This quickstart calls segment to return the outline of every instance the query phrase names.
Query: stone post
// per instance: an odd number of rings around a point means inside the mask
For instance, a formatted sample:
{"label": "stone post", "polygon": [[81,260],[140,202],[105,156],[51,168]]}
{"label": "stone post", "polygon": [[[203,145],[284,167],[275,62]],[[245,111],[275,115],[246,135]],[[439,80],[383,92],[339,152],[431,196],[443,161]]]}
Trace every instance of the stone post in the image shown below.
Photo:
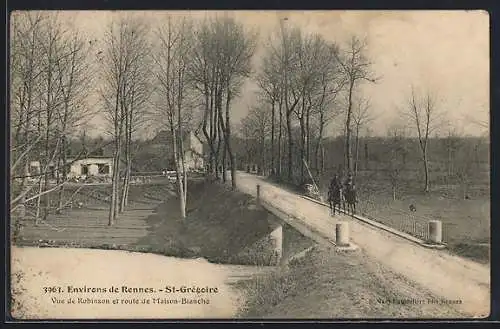
{"label": "stone post", "polygon": [[442,222],[438,220],[430,220],[428,224],[428,228],[429,238],[430,242],[437,244],[443,243],[442,242]]}
{"label": "stone post", "polygon": [[275,257],[274,260],[274,265],[280,265],[283,254],[283,226],[281,225],[277,225],[277,226],[270,234],[270,238],[272,246],[272,251]]}
{"label": "stone post", "polygon": [[348,246],[350,245],[349,238],[349,231],[348,222],[338,222],[336,225],[336,245],[339,246]]}

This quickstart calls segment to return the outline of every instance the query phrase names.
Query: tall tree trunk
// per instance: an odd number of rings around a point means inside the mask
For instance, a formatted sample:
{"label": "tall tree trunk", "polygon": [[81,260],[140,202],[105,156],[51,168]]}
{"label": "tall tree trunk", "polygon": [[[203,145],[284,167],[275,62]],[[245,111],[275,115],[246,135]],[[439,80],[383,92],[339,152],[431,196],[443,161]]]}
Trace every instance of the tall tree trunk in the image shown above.
{"label": "tall tree trunk", "polygon": [[[227,157],[226,159],[227,153],[227,148],[224,144],[224,146],[222,149],[222,162],[221,160],[222,166],[222,179],[225,184],[227,181],[227,167],[226,169],[227,161]],[[220,124],[222,125],[221,122]],[[224,138],[225,140],[225,135]],[[222,128],[221,129],[222,131]],[[222,139],[222,136],[221,137]]]}
{"label": "tall tree trunk", "polygon": [[186,205],[184,197],[183,181],[182,181],[180,172],[181,168],[179,164],[180,162],[178,148],[178,137],[176,133],[173,121],[171,121],[170,127],[172,138],[172,146],[175,166],[176,168],[176,180],[179,200],[180,212],[181,219],[186,219]]}
{"label": "tall tree trunk", "polygon": [[278,140],[278,152],[277,156],[278,160],[277,171],[277,176],[281,178],[282,164],[282,128],[283,124],[282,111],[282,103],[280,100],[279,107],[279,121]]}
{"label": "tall tree trunk", "polygon": [[287,126],[288,150],[287,158],[288,156],[288,178],[289,182],[293,182],[293,160],[292,156],[293,148],[292,127],[291,122],[291,114],[287,113],[286,122]]}
{"label": "tall tree trunk", "polygon": [[321,143],[321,173],[322,175],[325,171],[325,146],[323,144],[323,140]]}
{"label": "tall tree trunk", "polygon": [[265,138],[266,137],[262,136],[260,138],[260,145],[261,153],[260,151],[261,156],[259,170],[259,174],[262,175],[266,175],[267,164],[266,161],[266,153]]}
{"label": "tall tree trunk", "polygon": [[[47,163],[46,168],[44,175],[44,185],[43,189],[46,190],[50,189],[49,188],[49,172],[53,172],[50,169],[50,165],[49,144],[49,123],[46,132],[46,140],[45,151],[47,159],[46,158]],[[45,204],[43,216],[43,220],[46,221],[48,217],[49,213],[50,203],[51,202],[50,193],[46,193],[45,196]],[[47,119],[48,124],[50,119]]]}
{"label": "tall tree trunk", "polygon": [[428,163],[427,152],[427,148],[426,150],[425,148],[423,157],[425,176],[425,185],[424,190],[425,192],[429,192],[430,188],[429,179],[429,172]]}
{"label": "tall tree trunk", "polygon": [[119,181],[119,166],[121,147],[120,121],[119,112],[119,108],[120,86],[118,86],[113,120],[114,120],[115,139],[114,143],[115,148],[113,156],[112,177],[112,190],[111,194],[109,214],[108,219],[108,226],[112,226],[114,224],[116,217],[116,205],[118,197],[118,192],[117,192]]}
{"label": "tall tree trunk", "polygon": [[217,145],[215,157],[216,161],[215,163],[216,167],[216,178],[218,181],[221,177],[219,176],[223,173],[221,173],[221,168],[220,161],[221,163],[220,154],[222,144],[223,146],[224,138],[221,125],[222,125],[222,119],[221,121],[222,114],[219,106],[217,106],[216,111],[216,119],[215,117],[216,126],[215,128],[218,140]]}
{"label": "tall tree trunk", "polygon": [[40,219],[41,205],[41,194],[43,190],[43,174],[39,177],[38,188],[38,195],[36,204],[35,223],[36,224],[38,224]]}
{"label": "tall tree trunk", "polygon": [[348,100],[347,118],[346,123],[346,138],[345,143],[346,151],[345,149],[347,162],[346,164],[348,172],[352,172],[352,164],[351,139],[351,130],[352,108],[352,97],[354,86],[354,81],[351,81],[349,89]]}
{"label": "tall tree trunk", "polygon": [[125,191],[123,192],[125,197],[124,200],[124,207],[127,207],[129,202],[129,192],[130,188],[131,172],[132,167],[131,140],[131,127],[132,129],[131,125],[129,128],[129,132],[126,133],[129,135],[128,140],[128,144],[127,149],[128,147],[126,158],[126,164]]}
{"label": "tall tree trunk", "polygon": [[[64,134],[62,137],[61,143],[62,141],[61,148],[61,158],[62,166],[59,168],[62,168],[62,181],[66,183],[68,171],[66,154],[67,150],[67,144],[66,137]],[[64,184],[61,184],[61,186],[59,190],[58,201],[58,213],[62,212],[63,202]],[[66,128],[63,128],[63,132],[64,130]]]}
{"label": "tall tree trunk", "polygon": [[304,180],[305,174],[304,160],[306,160],[305,157],[306,134],[305,127],[305,117],[304,119],[305,113],[305,98],[303,93],[302,100],[301,109],[301,113],[299,117],[300,133],[301,140],[300,141],[300,180],[301,184]]}
{"label": "tall tree trunk", "polygon": [[316,160],[317,174],[320,175],[323,173],[324,169],[324,160],[323,143],[324,125],[325,127],[324,116],[324,112],[320,110],[320,120],[318,138],[315,155],[316,153]]}
{"label": "tall tree trunk", "polygon": [[127,186],[127,176],[129,175],[128,171],[129,149],[130,142],[129,141],[129,132],[128,134],[130,124],[129,109],[125,107],[124,111],[125,117],[125,139],[124,144],[125,166],[125,170],[124,174],[122,187],[119,208],[119,213],[121,213],[125,211],[125,205]]}
{"label": "tall tree trunk", "polygon": [[272,109],[271,118],[271,173],[274,177],[276,171],[275,160],[275,151],[274,153],[275,147],[275,102],[276,101],[272,100],[272,104],[271,111]]}
{"label": "tall tree trunk", "polygon": [[236,190],[236,184],[237,180],[236,176],[235,157],[232,151],[231,146],[230,138],[231,134],[230,113],[230,104],[232,97],[229,88],[227,90],[226,105],[225,118],[226,120],[224,128],[224,122],[222,119],[222,112],[220,119],[223,124],[223,131],[225,135],[225,141],[228,154],[230,163],[231,177],[231,185],[233,190]]}
{"label": "tall tree trunk", "polygon": [[306,112],[305,132],[305,159],[309,166],[310,163],[310,116],[310,106],[308,105]]}
{"label": "tall tree trunk", "polygon": [[[62,171],[64,172],[65,168],[65,166],[62,159],[62,155],[60,154],[59,154],[57,164],[58,162],[58,169],[56,173],[56,184],[59,185],[63,179],[61,176],[63,175],[60,171],[62,167]],[[61,213],[63,205],[63,186],[61,183],[61,187],[59,189],[57,198],[57,202],[56,213],[59,214]]]}
{"label": "tall tree trunk", "polygon": [[[205,138],[209,147],[209,151],[207,167],[207,175],[213,175],[213,164],[214,160],[213,159],[214,149],[212,141],[212,109],[210,105],[212,101],[210,95],[212,94],[208,90],[208,88],[205,84],[205,109],[203,117],[203,121],[202,130]],[[208,129],[207,127],[210,122],[210,126]]]}
{"label": "tall tree trunk", "polygon": [[114,156],[115,158],[113,162],[113,179],[111,197],[110,214],[110,218],[107,225],[113,225],[115,220],[117,219],[118,208],[118,204],[120,195],[120,187],[119,189],[120,181],[120,173],[121,149],[122,145],[121,140],[121,134],[119,134],[117,139],[115,142],[116,148]]}
{"label": "tall tree trunk", "polygon": [[[183,78],[182,73],[183,72],[179,71],[178,76],[178,80],[179,90],[178,94],[177,111],[177,126],[179,131],[180,139],[179,147],[180,161],[180,167],[182,171],[182,179],[181,183],[183,184],[183,195],[184,219],[187,213],[187,173],[188,169],[185,162],[185,154],[183,134],[182,119],[182,110],[183,88],[179,87],[183,85]],[[191,134],[188,137],[188,151],[190,151],[191,145]],[[193,152],[191,152],[191,157],[193,157]]]}
{"label": "tall tree trunk", "polygon": [[302,160],[305,160],[305,129],[303,116],[301,116],[300,121],[301,138],[300,155],[300,176],[301,182],[304,181],[305,173],[304,161]]}
{"label": "tall tree trunk", "polygon": [[356,128],[355,145],[355,155],[354,174],[354,178],[356,178],[358,169],[359,157],[359,124],[356,124]]}

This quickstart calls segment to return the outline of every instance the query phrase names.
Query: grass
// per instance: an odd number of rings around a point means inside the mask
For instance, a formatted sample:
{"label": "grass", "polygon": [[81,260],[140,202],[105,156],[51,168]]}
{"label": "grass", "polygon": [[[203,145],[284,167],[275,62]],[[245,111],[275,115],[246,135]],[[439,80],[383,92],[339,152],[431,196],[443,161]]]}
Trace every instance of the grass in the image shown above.
{"label": "grass", "polygon": [[247,300],[237,316],[245,318],[285,318],[292,317],[297,319],[326,318],[346,319],[351,318],[384,318],[455,317],[459,314],[449,306],[437,307],[433,305],[426,305],[383,303],[382,301],[393,300],[414,299],[425,300],[432,297],[429,292],[408,281],[403,277],[386,270],[380,265],[359,252],[354,254],[337,253],[326,247],[316,247],[309,254],[283,271],[270,273],[265,276],[238,283],[238,287],[244,290]]}
{"label": "grass", "polygon": [[[150,225],[150,233],[138,243],[147,244],[181,245],[183,248],[191,250],[210,261],[218,263],[268,265],[273,255],[269,254],[271,250],[267,236],[272,231],[272,227],[267,220],[275,217],[264,210],[257,207],[253,198],[241,192],[232,191],[225,186],[204,181],[191,183],[188,199],[189,208],[187,212],[187,218],[183,221],[173,219],[179,217],[178,214],[172,216],[177,210],[177,199],[172,199],[158,208],[156,214],[147,218]],[[167,210],[170,215],[166,216]]]}
{"label": "grass", "polygon": [[[459,192],[455,186],[436,186],[428,193],[423,193],[411,182],[401,188],[398,199],[394,201],[388,192],[389,187],[384,190],[382,182],[376,187],[368,185],[360,192],[360,211],[380,222],[411,234],[415,234],[413,224],[420,231],[426,233],[429,220],[441,220],[443,227],[443,239],[448,245],[448,250],[461,256],[483,263],[489,263],[489,247],[484,244],[489,244],[490,236],[490,197],[480,193],[475,193],[473,198],[465,200],[457,196]],[[414,204],[418,210],[414,213],[410,212],[408,208],[410,204]]]}
{"label": "grass", "polygon": [[[108,217],[110,186],[86,186],[74,196],[74,201],[83,203],[82,209],[67,209],[61,214],[51,214],[47,221],[35,226],[33,219],[24,220],[17,244],[24,245],[96,248],[103,249],[117,249],[155,253],[170,256],[190,258],[201,257],[216,263],[267,265],[272,263],[274,255],[268,235],[273,229],[268,219],[276,219],[273,215],[257,207],[253,198],[243,193],[232,191],[224,185],[206,181],[202,179],[189,180],[187,217],[182,221],[179,209],[179,202],[172,184],[132,185],[130,192],[130,201],[126,211],[118,216],[113,226],[108,226]],[[286,242],[292,252],[308,243],[307,238],[288,232]],[[66,198],[74,193],[77,187],[71,186],[64,190]]]}

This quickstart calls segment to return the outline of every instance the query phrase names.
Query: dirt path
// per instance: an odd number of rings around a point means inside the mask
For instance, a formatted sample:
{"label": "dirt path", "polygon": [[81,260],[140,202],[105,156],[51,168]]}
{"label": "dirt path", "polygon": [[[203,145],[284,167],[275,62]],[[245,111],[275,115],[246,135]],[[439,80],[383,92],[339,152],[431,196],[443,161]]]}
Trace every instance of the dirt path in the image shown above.
{"label": "dirt path", "polygon": [[[231,284],[243,278],[272,270],[272,268],[243,266],[225,266],[212,264],[202,259],[190,260],[147,254],[110,250],[92,250],[88,249],[12,247],[12,288],[17,301],[13,316],[25,319],[70,319],[125,318],[129,319],[140,318],[233,318],[243,300],[237,291]],[[179,288],[184,285],[188,287],[210,287],[217,288],[217,293],[167,293],[164,286],[175,286]],[[68,286],[106,288],[117,286],[120,291],[116,293],[68,293]],[[156,292],[148,293],[127,293],[121,291],[121,286],[153,288]],[[78,298],[109,299],[111,304],[78,304]],[[77,304],[60,304],[51,302],[53,297],[66,301],[71,297],[75,298]],[[43,288],[53,286],[62,287],[62,293],[45,293]],[[148,299],[151,304],[122,304],[121,300],[131,301]],[[183,298],[203,303],[201,304],[182,304]],[[171,302],[167,304],[152,303],[159,299]],[[118,299],[120,304],[113,304],[112,299]],[[17,278],[17,274],[21,274],[22,278]]]}
{"label": "dirt path", "polygon": [[[326,208],[316,204],[266,182],[261,178],[240,172],[237,183],[240,190],[252,195],[256,195],[256,183],[261,185],[261,197],[281,210],[297,217],[312,227],[323,232],[327,238],[335,239],[335,222],[340,219],[349,221],[352,240],[363,249],[363,252],[377,260],[389,269],[428,289],[446,303],[453,303],[461,312],[474,317],[484,317],[488,315],[490,310],[490,272],[489,267],[440,251],[423,248],[391,234],[368,226],[346,216],[330,217]],[[400,285],[403,290],[405,285],[395,280],[394,285]]]}

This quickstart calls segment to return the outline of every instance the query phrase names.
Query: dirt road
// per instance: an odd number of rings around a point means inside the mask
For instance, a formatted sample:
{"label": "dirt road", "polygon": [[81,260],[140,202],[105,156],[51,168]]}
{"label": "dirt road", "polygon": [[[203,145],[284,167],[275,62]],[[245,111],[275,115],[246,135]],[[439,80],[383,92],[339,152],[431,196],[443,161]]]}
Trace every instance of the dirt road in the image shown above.
{"label": "dirt road", "polygon": [[[203,259],[181,259],[156,255],[112,250],[54,248],[12,247],[12,290],[16,300],[13,316],[22,319],[89,319],[108,318],[115,319],[154,318],[158,319],[177,318],[230,318],[234,317],[243,301],[242,296],[231,284],[243,278],[269,271],[275,269],[267,267],[240,266],[211,264]],[[166,286],[180,288],[184,287],[217,288],[217,292],[207,293],[193,293],[187,292],[167,293]],[[80,292],[68,287],[81,288],[107,288],[107,292],[91,293]],[[143,293],[134,293],[131,288],[152,288],[155,292]],[[109,304],[90,303],[87,299],[110,300]],[[61,287],[61,291],[45,292],[43,287]],[[110,286],[118,287],[118,292],[109,293]],[[68,298],[74,298],[75,304],[68,303]],[[117,300],[119,304],[113,304],[113,300]],[[150,300],[146,305],[142,300]]]}
{"label": "dirt road", "polygon": [[[261,184],[261,197],[275,207],[287,213],[300,219],[306,224],[315,229],[324,233],[325,237],[335,240],[335,224],[337,220],[349,221],[351,238],[353,242],[359,246],[366,255],[378,261],[393,272],[403,275],[408,279],[430,290],[439,300],[438,304],[443,302],[455,305],[458,310],[471,317],[484,317],[489,315],[490,309],[490,271],[489,267],[452,255],[444,251],[427,249],[384,231],[375,229],[345,215],[338,215],[334,218],[330,217],[327,209],[323,206],[314,203],[265,181],[261,177],[239,172],[237,182],[238,188],[242,191],[252,195],[256,195],[256,185]],[[398,281],[392,283],[398,286]]]}

